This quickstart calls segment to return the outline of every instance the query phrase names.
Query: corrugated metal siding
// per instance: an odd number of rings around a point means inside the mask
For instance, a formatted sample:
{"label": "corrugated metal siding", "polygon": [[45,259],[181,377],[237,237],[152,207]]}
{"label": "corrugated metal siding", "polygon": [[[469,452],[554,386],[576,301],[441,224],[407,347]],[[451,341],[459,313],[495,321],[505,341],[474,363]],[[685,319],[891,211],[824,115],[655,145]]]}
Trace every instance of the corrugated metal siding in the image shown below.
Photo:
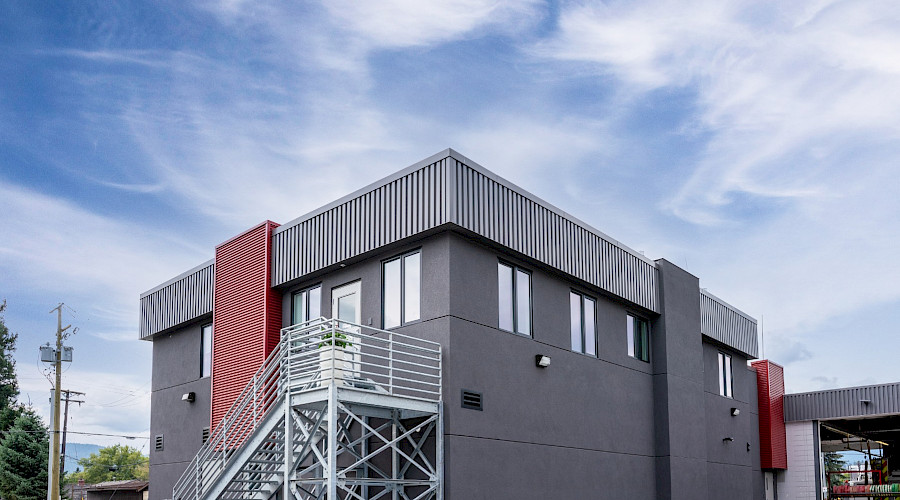
{"label": "corrugated metal siding", "polygon": [[273,273],[273,285],[277,286],[342,261],[433,228],[448,222],[447,189],[447,157],[416,170],[279,231],[273,237],[274,258]]}
{"label": "corrugated metal siding", "polygon": [[[837,389],[806,393],[785,395],[785,421],[800,421],[868,416],[890,414],[900,414],[900,383],[887,384]],[[868,404],[861,402],[868,399]]]}
{"label": "corrugated metal siding", "polygon": [[363,253],[447,223],[453,223],[653,311],[659,311],[657,292],[657,269],[653,263],[601,235],[550,206],[536,201],[529,195],[486,175],[449,152],[445,157],[411,171],[328,209],[280,229],[274,235],[274,258],[273,285],[277,286]]}
{"label": "corrugated metal siding", "polygon": [[758,357],[757,330],[756,320],[750,317],[704,290],[701,290],[700,298],[701,324],[701,333],[738,350],[753,358]]}
{"label": "corrugated metal siding", "polygon": [[761,468],[766,469],[787,469],[787,452],[786,433],[784,415],[784,391],[783,368],[765,359],[751,363],[757,374],[757,380],[760,446]]}
{"label": "corrugated metal siding", "polygon": [[281,320],[281,299],[279,294],[270,287],[270,245],[272,229],[277,225],[268,221],[221,245],[216,249],[215,302],[213,321],[212,394],[211,428],[215,427],[250,380],[277,342]]}
{"label": "corrugated metal siding", "polygon": [[215,267],[214,262],[210,261],[181,277],[141,296],[140,301],[140,321],[139,332],[142,339],[190,321],[212,312],[213,308],[213,279]]}
{"label": "corrugated metal siding", "polygon": [[457,160],[455,164],[456,186],[456,222],[462,227],[578,278],[650,310],[658,312],[657,283],[658,272],[655,265],[554,210],[499,182]]}

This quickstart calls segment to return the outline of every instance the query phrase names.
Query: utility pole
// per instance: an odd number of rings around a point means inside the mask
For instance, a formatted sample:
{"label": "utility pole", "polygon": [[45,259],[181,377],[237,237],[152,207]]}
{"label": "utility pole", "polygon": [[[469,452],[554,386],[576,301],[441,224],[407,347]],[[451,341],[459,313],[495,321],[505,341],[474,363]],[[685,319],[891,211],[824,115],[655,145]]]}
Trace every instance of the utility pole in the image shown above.
{"label": "utility pole", "polygon": [[62,442],[60,450],[60,478],[65,474],[65,460],[67,420],[69,404],[70,401],[80,404],[86,402],[82,400],[71,399],[71,395],[85,395],[84,393],[75,391],[63,390],[65,394],[65,403],[63,421]]}
{"label": "utility pole", "polygon": [[59,427],[60,419],[61,379],[61,365],[63,358],[63,343],[64,333],[71,325],[62,328],[62,313],[63,303],[59,303],[57,307],[51,310],[50,314],[56,310],[58,322],[56,337],[56,347],[52,358],[55,374],[55,383],[53,393],[52,422],[53,426],[49,460],[50,474],[48,485],[48,500],[59,500],[60,488],[60,431]]}

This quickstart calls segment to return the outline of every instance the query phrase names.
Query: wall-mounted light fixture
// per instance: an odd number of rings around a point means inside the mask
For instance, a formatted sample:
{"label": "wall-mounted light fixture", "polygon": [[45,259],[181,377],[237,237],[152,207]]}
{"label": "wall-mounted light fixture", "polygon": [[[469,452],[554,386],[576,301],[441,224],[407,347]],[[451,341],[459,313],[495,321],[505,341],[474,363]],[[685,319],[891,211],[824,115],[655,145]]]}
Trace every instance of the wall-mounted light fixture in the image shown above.
{"label": "wall-mounted light fixture", "polygon": [[196,397],[195,392],[190,392],[183,394],[181,400],[187,402],[192,403],[195,401]]}
{"label": "wall-mounted light fixture", "polygon": [[732,437],[725,437],[724,439],[723,437],[723,442],[733,442],[734,440],[734,438]]}
{"label": "wall-mounted light fixture", "polygon": [[861,403],[865,405],[867,405],[871,403],[871,400],[869,399],[861,399],[860,402]]}
{"label": "wall-mounted light fixture", "polygon": [[540,354],[535,356],[535,363],[537,367],[544,368],[550,366],[551,360],[550,356]]}
{"label": "wall-mounted light fixture", "polygon": [[730,410],[731,415],[733,416],[737,416],[740,414],[740,410],[738,408],[732,407]]}

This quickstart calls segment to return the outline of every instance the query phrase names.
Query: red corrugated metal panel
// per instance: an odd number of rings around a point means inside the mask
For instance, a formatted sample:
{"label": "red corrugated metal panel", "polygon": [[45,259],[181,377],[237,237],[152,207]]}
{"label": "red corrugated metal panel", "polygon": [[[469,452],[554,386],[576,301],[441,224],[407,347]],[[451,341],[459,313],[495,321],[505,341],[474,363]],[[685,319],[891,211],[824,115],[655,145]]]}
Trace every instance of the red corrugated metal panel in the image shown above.
{"label": "red corrugated metal panel", "polygon": [[787,469],[786,433],[784,419],[784,388],[783,367],[767,360],[759,360],[751,363],[757,374],[761,468],[766,469]]}
{"label": "red corrugated metal panel", "polygon": [[269,220],[216,247],[216,254],[213,319],[212,398],[211,427],[215,427],[277,343],[281,321],[281,295],[270,287],[271,232],[277,225]]}

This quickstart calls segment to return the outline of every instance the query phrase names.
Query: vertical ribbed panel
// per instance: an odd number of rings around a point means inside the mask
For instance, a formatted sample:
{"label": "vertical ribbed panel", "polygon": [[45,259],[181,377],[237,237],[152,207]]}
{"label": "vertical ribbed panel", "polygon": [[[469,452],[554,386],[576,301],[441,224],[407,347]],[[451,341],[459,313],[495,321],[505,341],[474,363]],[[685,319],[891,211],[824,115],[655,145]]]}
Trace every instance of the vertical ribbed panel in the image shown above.
{"label": "vertical ribbed panel", "polygon": [[657,283],[658,271],[654,264],[553,209],[459,161],[454,161],[457,190],[455,194],[457,211],[456,220],[458,225],[494,241],[650,310],[658,312]]}
{"label": "vertical ribbed panel", "polygon": [[213,306],[213,278],[215,266],[214,261],[210,261],[142,295],[140,299],[140,321],[139,332],[142,339],[190,321],[212,312]]}
{"label": "vertical ribbed panel", "polygon": [[845,418],[900,413],[900,383],[890,383],[877,385],[836,389],[806,393],[785,395],[785,421],[796,421],[817,420],[831,418]]}
{"label": "vertical ribbed panel", "polygon": [[786,434],[784,412],[784,390],[783,367],[767,360],[759,360],[751,363],[757,374],[757,380],[760,446],[761,468],[766,469],[787,469]]}
{"label": "vertical ribbed panel", "polygon": [[701,323],[701,333],[738,350],[753,358],[758,357],[757,336],[757,325],[756,320],[745,314],[706,291],[701,289],[700,299]]}
{"label": "vertical ribbed panel", "polygon": [[277,343],[281,321],[281,295],[270,287],[270,250],[271,232],[277,225],[269,220],[216,248],[215,289],[213,324],[212,394],[211,429],[215,427]]}
{"label": "vertical ribbed panel", "polygon": [[347,259],[414,235],[448,222],[446,166],[448,159],[443,159],[418,169],[285,228],[274,234],[273,241],[274,250],[273,285],[279,285]]}

